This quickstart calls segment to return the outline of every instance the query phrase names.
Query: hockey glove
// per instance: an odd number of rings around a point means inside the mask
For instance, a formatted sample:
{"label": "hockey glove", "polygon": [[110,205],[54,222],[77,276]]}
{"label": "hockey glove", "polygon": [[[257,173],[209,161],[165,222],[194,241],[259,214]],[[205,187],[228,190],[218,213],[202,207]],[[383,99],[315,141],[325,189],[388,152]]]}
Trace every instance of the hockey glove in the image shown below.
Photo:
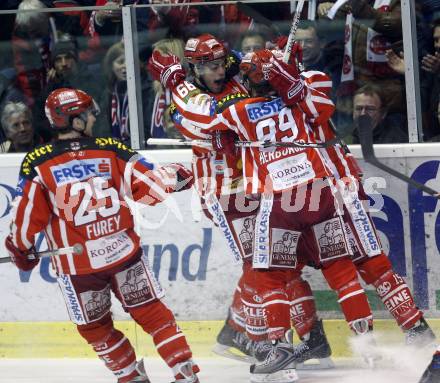
{"label": "hockey glove", "polygon": [[158,50],[155,50],[149,60],[147,67],[149,71],[153,78],[158,81],[166,88],[173,89],[185,79],[186,75],[185,71],[182,67],[180,61],[178,57],[174,55],[165,55],[161,54]]}
{"label": "hockey glove", "polygon": [[189,189],[193,186],[194,182],[194,178],[193,174],[191,170],[186,168],[181,164],[177,163],[171,164],[171,166],[176,170],[177,178],[177,182],[174,191],[177,192]]}
{"label": "hockey glove", "polygon": [[211,140],[212,146],[214,151],[220,154],[229,155],[236,155],[236,149],[235,142],[238,138],[237,134],[230,130],[219,130],[213,132],[211,136]]}
{"label": "hockey glove", "polygon": [[[5,246],[11,258],[13,263],[22,271],[29,271],[38,265],[39,261],[38,257],[34,255],[35,251],[34,247],[26,251],[22,251],[15,247],[12,240],[12,235],[9,235],[5,241]],[[28,259],[31,254],[34,256],[34,259]]]}
{"label": "hockey glove", "polygon": [[[292,46],[291,53],[289,59],[289,64],[302,63],[303,57],[303,53],[302,46],[299,42],[294,42]],[[288,37],[286,36],[280,36],[273,41],[276,51],[273,51],[276,57],[281,61],[288,41]],[[275,52],[280,52],[278,51],[282,52],[280,56],[276,55]]]}
{"label": "hockey glove", "polygon": [[269,73],[267,75],[270,85],[277,91],[286,105],[292,105],[297,103],[303,99],[305,95],[304,80],[300,77],[296,62],[289,64],[284,63],[284,62],[276,57],[276,53],[270,63],[272,64],[267,69]]}

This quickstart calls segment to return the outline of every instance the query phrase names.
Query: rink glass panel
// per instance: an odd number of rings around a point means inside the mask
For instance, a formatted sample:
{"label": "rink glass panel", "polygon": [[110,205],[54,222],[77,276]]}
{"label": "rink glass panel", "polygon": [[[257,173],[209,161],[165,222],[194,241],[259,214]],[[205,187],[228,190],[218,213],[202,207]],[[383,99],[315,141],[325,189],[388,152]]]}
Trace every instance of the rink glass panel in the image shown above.
{"label": "rink glass panel", "polygon": [[[103,60],[108,49],[121,38],[130,49],[127,54],[128,102],[131,106],[129,121],[132,147],[145,149],[145,140],[150,137],[179,137],[169,116],[170,94],[153,82],[146,70],[146,63],[155,44],[181,55],[185,39],[204,33],[211,33],[225,41],[229,48],[242,51],[243,37],[247,31],[259,32],[266,41],[274,40],[280,33],[287,35],[291,24],[291,5],[289,1],[252,2],[248,1],[247,5],[271,21],[267,26],[253,19],[244,10],[237,10],[235,2],[210,3],[188,6],[139,5],[126,7],[127,19],[123,21],[123,12],[114,11],[106,20],[104,30],[95,29],[99,36],[92,39],[93,30],[84,25],[84,21],[98,8],[94,7],[69,8],[70,13],[67,17],[62,9],[51,9],[51,15],[58,32],[73,32],[79,47],[79,64],[92,73],[93,80],[82,87],[95,93],[102,110],[95,131],[95,135],[116,134],[115,120],[112,133],[111,120],[112,88],[105,73]],[[377,19],[357,17],[352,24],[351,34],[347,33],[346,13],[340,11],[333,20],[318,15],[316,1],[307,1],[302,14],[302,20],[297,36],[303,43],[305,69],[323,70],[331,76],[333,81],[332,98],[337,107],[333,118],[340,133],[345,135],[348,143],[356,142],[356,131],[353,127],[353,91],[369,84],[380,89],[383,100],[380,108],[370,107],[368,112],[379,119],[386,115],[386,125],[408,130],[410,143],[429,135],[417,132],[422,128],[413,119],[423,119],[423,132],[438,128],[437,109],[432,107],[434,100],[423,102],[438,95],[424,91],[428,86],[421,90],[423,108],[418,111],[412,99],[407,106],[405,77],[414,75],[414,65],[410,66],[412,71],[402,74],[390,69],[384,52],[389,49],[399,54],[404,51],[403,39],[408,32],[402,33],[399,22],[393,28],[383,31]],[[17,70],[14,65],[13,38],[7,31],[12,31],[15,15],[13,11],[0,11],[1,18],[7,27],[2,29],[2,53],[0,63],[0,73],[3,86],[2,103],[11,96],[10,84],[16,84]],[[41,109],[45,94],[36,90],[40,99],[37,104],[32,104],[36,129],[49,129]],[[35,52],[25,57],[26,68],[37,70],[43,66]],[[433,53],[432,42],[423,39],[418,27],[421,54],[429,51]],[[403,10],[401,17],[406,18],[406,27],[411,35],[412,15]],[[432,83],[425,79],[421,69],[420,79],[415,86]],[[351,38],[351,55],[347,52],[345,40]],[[99,11],[115,9],[110,7],[100,7]],[[127,32],[127,23],[130,17],[132,21]],[[354,74],[350,78],[351,67]],[[405,55],[406,62],[411,59]],[[407,109],[411,111],[408,119]],[[381,143],[380,137],[375,141]]]}
{"label": "rink glass panel", "polygon": [[[116,85],[112,71],[112,63],[106,61],[106,55],[115,43],[122,40],[123,32],[122,26],[111,35],[102,35],[98,38],[90,38],[86,23],[94,8],[67,8],[69,12],[58,9],[44,10],[37,12],[0,11],[0,20],[2,27],[0,46],[0,107],[2,111],[8,101],[23,102],[31,108],[33,120],[32,122],[35,133],[46,141],[50,139],[51,128],[44,112],[44,103],[50,91],[62,87],[70,87],[84,90],[94,98],[100,107],[101,112],[97,119],[94,129],[94,136],[113,136],[112,130],[116,131],[115,121],[124,119],[124,113],[117,113],[113,108],[113,125],[112,121],[112,104],[123,104],[129,101],[124,99],[126,80],[118,81],[118,98],[111,97]],[[50,77],[56,64],[54,57],[50,55],[50,51],[57,52],[57,57],[75,57],[72,71],[59,72],[56,76]],[[112,50],[112,61],[119,59],[119,65],[123,64],[126,50],[122,47]],[[25,15],[24,19],[16,18],[17,14]],[[2,129],[1,142],[5,139]]]}
{"label": "rink glass panel", "polygon": [[[180,318],[191,319],[221,319],[232,293],[231,276],[216,270],[232,270],[233,276],[237,278],[238,268],[233,269],[220,233],[195,209],[188,202],[189,191],[177,195],[177,204],[182,210],[181,217],[186,217],[187,221],[180,221],[171,213],[158,239],[145,236],[154,268],[175,302],[182,302],[180,291],[173,296],[173,283],[184,281],[181,290],[187,294]],[[378,191],[384,194],[384,209],[376,214],[376,226],[386,234],[383,241],[399,273],[414,281],[416,299],[422,308],[437,316],[440,305],[437,258],[439,245],[439,207],[435,199],[424,195],[381,173],[388,183]],[[129,97],[143,113],[143,125],[130,125],[131,132],[142,129],[145,139],[151,134],[152,116],[156,117],[159,125],[161,113],[153,114],[150,108],[154,110],[166,109],[167,98],[155,109],[156,91],[145,69],[147,59],[151,53],[152,45],[167,37],[171,28],[159,26],[148,30],[140,28],[131,36],[125,37],[126,45],[136,41],[137,61],[133,59],[133,77],[128,80]],[[338,100],[341,59],[343,57],[345,20],[337,18],[333,21],[316,21],[319,31],[319,37],[325,40],[322,49],[328,59],[324,64],[333,70],[335,84],[331,95],[338,107],[334,118],[339,129],[350,129],[352,110]],[[420,144],[416,158],[411,157],[412,146],[405,153],[401,147],[383,147],[383,152],[377,150],[378,157],[385,160],[386,164],[434,187],[434,180],[438,171],[438,152],[432,146],[429,152]],[[102,61],[107,50],[123,36],[123,27],[118,33],[101,36],[100,46],[104,49],[93,48],[91,61],[85,57],[81,61],[93,74],[93,80],[86,85],[95,85],[99,90],[97,98],[103,110],[96,125],[102,129],[99,134],[109,134],[110,124],[107,83],[105,79]],[[193,18],[198,13],[197,33],[209,32],[225,39],[231,48],[241,49],[240,23],[222,23],[222,5],[208,3],[191,7]],[[16,79],[12,50],[12,38],[5,32],[12,29],[14,13],[0,12],[2,25],[8,25],[10,29],[2,28],[2,37],[0,61],[0,73],[8,80],[2,90],[8,92]],[[19,160],[4,171],[1,187],[4,210],[2,210],[3,234],[8,232],[10,204],[17,179]],[[287,35],[290,25],[290,4],[285,2],[257,3],[263,15],[273,20],[273,25]],[[23,283],[28,289],[23,295],[38,291],[45,293],[46,283],[50,282],[55,294],[54,276],[50,274],[49,264],[47,259],[32,276],[20,274],[20,282],[38,281],[41,291]],[[31,308],[22,307],[23,312],[16,313],[13,309],[6,308],[3,312],[8,321],[23,318],[34,320],[45,317],[45,309],[38,299],[34,299]],[[163,156],[161,163],[182,162],[189,164],[190,156],[183,158],[178,153],[160,152]],[[318,303],[329,303],[327,285],[320,279],[314,286],[318,293]],[[153,210],[149,208],[146,217],[157,217],[158,221],[167,216],[167,209],[161,205]],[[204,311],[195,316],[186,302],[192,302],[201,292],[207,292],[193,307],[205,307]],[[2,277],[13,275],[8,282],[11,288],[18,285],[16,271],[11,264]],[[209,299],[210,286],[227,286],[223,292],[216,294],[217,300]],[[89,39],[78,34],[77,39],[80,50],[86,50]],[[334,312],[335,304],[331,306],[322,306],[329,318],[341,315]],[[55,319],[65,319],[65,311],[62,302],[58,302],[59,311]],[[377,169],[366,166],[366,176],[377,176]],[[25,62],[28,66],[40,64],[31,56],[26,56]],[[277,34],[270,29],[261,27],[269,40]],[[135,17],[142,9],[153,12],[150,7],[134,7]],[[121,26],[121,18],[114,16],[113,24]],[[200,261],[193,270],[192,262],[199,254]],[[415,264],[422,267],[410,267],[414,253]],[[273,7],[281,7],[282,11],[270,12]],[[77,10],[91,12],[93,8],[81,8]],[[38,271],[43,276],[39,279],[33,278]],[[361,69],[354,66],[355,73],[361,73]],[[405,76],[414,75],[411,71],[406,70]],[[43,113],[41,107],[33,113]],[[303,18],[310,13],[305,9]],[[16,157],[6,155],[5,160]],[[340,116],[345,111],[346,120]],[[183,226],[187,231],[181,235]],[[411,60],[405,53],[405,60]],[[401,104],[407,105],[405,98]],[[219,302],[226,303],[222,308]],[[6,168],[7,161],[1,165]],[[27,314],[35,316],[26,318]]]}

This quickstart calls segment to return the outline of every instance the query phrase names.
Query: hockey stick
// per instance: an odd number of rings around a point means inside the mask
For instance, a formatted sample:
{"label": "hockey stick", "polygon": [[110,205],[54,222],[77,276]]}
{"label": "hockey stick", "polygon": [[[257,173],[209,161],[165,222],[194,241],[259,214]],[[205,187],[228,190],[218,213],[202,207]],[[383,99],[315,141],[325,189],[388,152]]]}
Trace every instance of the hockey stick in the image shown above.
{"label": "hockey stick", "polygon": [[[62,254],[69,254],[69,253],[74,255],[81,254],[83,251],[83,247],[81,244],[77,243],[71,247],[67,247],[39,252],[31,253],[28,256],[28,260],[34,260],[40,258],[55,256]],[[12,262],[12,258],[10,257],[1,257],[0,259],[0,263],[7,263]]]}
{"label": "hockey stick", "polygon": [[[335,138],[328,141],[321,143],[304,143],[296,141],[292,142],[282,142],[260,141],[236,141],[234,146],[239,147],[250,148],[255,147],[262,148],[279,147],[292,148],[290,147],[305,148],[324,148],[335,145],[339,140],[339,138]],[[208,140],[196,140],[156,138],[150,138],[146,141],[148,145],[165,145],[188,146],[195,146],[210,147],[212,141]]]}
{"label": "hockey stick", "polygon": [[305,0],[299,0],[299,1],[297,5],[295,13],[290,30],[283,57],[283,62],[288,63],[290,58],[291,52],[295,41],[295,37],[296,33],[300,20],[301,13],[304,5]]}
{"label": "hockey stick", "polygon": [[[298,27],[302,10],[305,1],[300,1],[297,6],[291,28],[289,34],[283,58],[283,63],[288,63],[290,59],[291,53],[292,48],[295,41],[296,32]],[[343,142],[343,137],[339,136],[335,125],[331,117],[328,121],[329,126],[333,132],[337,136],[326,143],[325,147],[332,146],[327,144],[327,143],[331,143],[333,145],[337,143],[341,146],[344,151],[346,155],[352,155],[348,147],[344,141]],[[303,69],[301,63],[299,63],[300,68]],[[347,135],[347,131],[345,135]]]}
{"label": "hockey stick", "polygon": [[437,191],[427,186],[416,181],[404,174],[399,172],[392,168],[382,163],[376,158],[373,145],[372,119],[367,115],[361,115],[358,120],[359,138],[364,159],[368,163],[392,175],[416,188],[425,192],[430,195],[440,199],[440,193]]}

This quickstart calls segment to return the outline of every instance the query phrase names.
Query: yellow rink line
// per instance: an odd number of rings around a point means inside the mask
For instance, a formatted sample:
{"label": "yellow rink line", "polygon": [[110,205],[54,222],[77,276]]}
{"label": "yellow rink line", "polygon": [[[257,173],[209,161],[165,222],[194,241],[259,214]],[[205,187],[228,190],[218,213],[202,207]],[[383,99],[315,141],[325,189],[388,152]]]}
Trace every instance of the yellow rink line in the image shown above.
{"label": "yellow rink line", "polygon": [[[69,322],[0,322],[0,358],[83,358],[96,357],[92,350],[78,334],[74,325]],[[178,323],[186,336],[191,346],[195,357],[214,357],[211,349],[215,342],[216,336],[223,325],[223,321],[182,321]],[[324,324],[327,336],[332,348],[334,357],[347,357],[351,355],[348,345],[348,338],[352,335],[345,321],[341,320],[325,320]],[[115,321],[116,327],[125,333],[135,347],[138,355],[145,355],[154,357],[158,356],[149,335],[144,333],[133,321]],[[375,337],[379,344],[399,343],[403,343],[404,336],[393,320],[375,320]],[[428,321],[436,334],[440,334],[440,319],[432,319]]]}

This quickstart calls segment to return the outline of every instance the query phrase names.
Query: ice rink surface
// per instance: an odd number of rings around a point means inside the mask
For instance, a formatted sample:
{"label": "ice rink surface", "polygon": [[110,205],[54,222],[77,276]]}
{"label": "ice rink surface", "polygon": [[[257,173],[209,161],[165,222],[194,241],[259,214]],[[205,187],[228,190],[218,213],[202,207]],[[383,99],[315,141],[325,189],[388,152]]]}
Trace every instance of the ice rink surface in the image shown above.
{"label": "ice rink surface", "polygon": [[[368,335],[351,338],[349,345],[353,353],[353,358],[334,358],[335,368],[326,370],[298,370],[299,383],[417,383],[426,367],[430,361],[436,345],[432,344],[422,348],[389,343],[379,345]],[[81,359],[12,359],[0,358],[0,383],[115,383],[116,379],[109,373],[100,360],[91,358]],[[201,369],[199,376],[201,383],[249,383],[249,364],[222,357],[194,357]],[[169,383],[174,380],[170,370],[159,357],[144,357],[146,371],[152,383]],[[364,361],[364,355],[376,355],[378,361],[372,370]]]}
{"label": "ice rink surface", "polygon": [[[45,359],[0,359],[0,383],[116,383],[115,378],[107,372],[100,360],[88,359],[55,359],[51,360]],[[402,361],[401,368],[380,367],[374,370],[368,369],[357,361],[349,360],[335,360],[336,368],[329,370],[298,370],[299,382],[310,383],[417,383],[427,362],[425,358],[423,365],[419,362]],[[200,358],[196,360],[202,369],[199,375],[201,383],[242,383],[249,382],[249,365],[244,363],[219,357],[217,358]],[[152,383],[169,383],[173,380],[168,368],[159,358],[145,358],[145,365]]]}

